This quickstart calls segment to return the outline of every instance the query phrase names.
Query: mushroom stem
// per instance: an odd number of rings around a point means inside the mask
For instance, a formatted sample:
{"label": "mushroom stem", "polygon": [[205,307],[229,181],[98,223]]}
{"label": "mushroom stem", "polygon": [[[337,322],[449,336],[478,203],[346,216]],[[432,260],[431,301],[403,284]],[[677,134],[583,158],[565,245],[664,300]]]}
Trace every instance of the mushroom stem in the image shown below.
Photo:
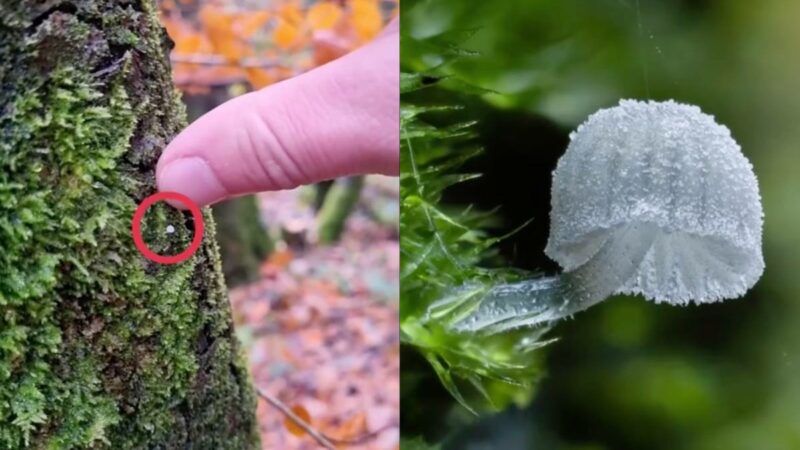
{"label": "mushroom stem", "polygon": [[[584,264],[573,270],[553,277],[547,277],[496,285],[486,291],[478,306],[470,311],[465,317],[456,319],[451,326],[455,332],[495,333],[525,326],[535,326],[563,319],[588,308],[604,300],[619,290],[637,271],[645,256],[652,246],[657,234],[657,227],[651,224],[633,223],[619,228],[612,233],[594,256]],[[446,301],[436,303],[441,311]],[[459,290],[463,294],[466,285]]]}

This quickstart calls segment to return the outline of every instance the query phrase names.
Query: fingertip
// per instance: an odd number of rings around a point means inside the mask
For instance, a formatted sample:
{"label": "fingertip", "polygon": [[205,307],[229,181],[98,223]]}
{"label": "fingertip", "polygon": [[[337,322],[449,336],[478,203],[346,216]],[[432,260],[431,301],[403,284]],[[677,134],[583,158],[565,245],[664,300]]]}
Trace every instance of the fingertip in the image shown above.
{"label": "fingertip", "polygon": [[[223,199],[228,195],[226,190],[206,161],[197,157],[185,157],[171,160],[159,165],[157,172],[157,184],[160,192],[175,192],[185,195],[200,207],[212,204]],[[168,201],[173,206],[180,209],[187,209],[188,205],[178,202]]]}

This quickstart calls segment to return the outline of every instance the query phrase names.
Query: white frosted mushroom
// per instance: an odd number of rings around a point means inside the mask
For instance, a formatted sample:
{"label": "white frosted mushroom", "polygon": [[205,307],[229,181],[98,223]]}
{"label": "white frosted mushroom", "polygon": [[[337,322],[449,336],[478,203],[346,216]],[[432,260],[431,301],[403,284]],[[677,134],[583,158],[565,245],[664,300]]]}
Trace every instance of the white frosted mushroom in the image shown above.
{"label": "white frosted mushroom", "polygon": [[757,281],[764,269],[761,247],[762,211],[756,178],[751,165],[727,129],[697,107],[673,102],[643,102],[626,100],[615,107],[596,112],[571,135],[571,143],[559,162],[553,176],[550,237],[545,252],[569,272],[587,262],[617,229],[651,224],[657,228],[652,242],[636,272],[614,292],[643,294],[648,299],[673,303],[702,303],[741,296]]}
{"label": "white frosted mushroom", "polygon": [[756,177],[729,130],[697,107],[669,101],[664,102],[624,100],[618,106],[594,112],[570,137],[571,141],[553,174],[550,235],[545,252],[565,269],[561,276],[493,287],[485,296],[477,309],[455,325],[458,330],[475,331],[486,329],[500,330],[545,322],[573,314],[617,293],[640,294],[651,300],[673,304],[704,303],[743,296],[757,281],[765,268],[762,253],[762,210]]}

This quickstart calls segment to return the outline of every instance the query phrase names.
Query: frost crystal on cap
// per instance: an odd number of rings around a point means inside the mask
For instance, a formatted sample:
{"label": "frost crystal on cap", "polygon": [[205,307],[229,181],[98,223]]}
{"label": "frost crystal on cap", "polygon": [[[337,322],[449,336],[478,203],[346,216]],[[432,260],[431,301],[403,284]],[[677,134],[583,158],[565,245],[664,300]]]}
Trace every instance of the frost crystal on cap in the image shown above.
{"label": "frost crystal on cap", "polygon": [[[662,102],[623,100],[618,106],[596,112],[570,136],[571,142],[553,174],[551,228],[546,253],[569,272],[583,265],[623,227],[654,225],[658,231],[636,273],[618,289],[616,293],[639,293],[652,300],[673,303],[708,302],[741,296],[758,280],[764,269],[762,250],[762,208],[756,179],[751,166],[727,128],[696,107],[670,101]],[[607,264],[621,264],[627,256],[623,251]]]}

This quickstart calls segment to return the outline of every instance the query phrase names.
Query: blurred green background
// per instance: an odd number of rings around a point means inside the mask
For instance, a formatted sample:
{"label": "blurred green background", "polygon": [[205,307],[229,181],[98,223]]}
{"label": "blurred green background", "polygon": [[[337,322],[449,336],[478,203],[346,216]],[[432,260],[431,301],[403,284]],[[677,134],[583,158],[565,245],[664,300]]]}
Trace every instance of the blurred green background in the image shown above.
{"label": "blurred green background", "polygon": [[[477,140],[487,151],[469,164],[466,171],[481,171],[485,176],[452,189],[446,199],[453,204],[474,204],[485,209],[500,205],[498,235],[532,218],[533,223],[503,244],[501,250],[511,266],[554,273],[559,268],[542,254],[548,231],[550,173],[568,143],[567,134],[596,109],[615,105],[620,98],[668,99],[695,104],[730,128],[756,169],[765,209],[764,249],[767,268],[762,279],[745,298],[707,306],[682,308],[650,303],[641,298],[615,297],[555,327],[550,334],[560,340],[546,349],[545,375],[531,404],[470,420],[441,388],[435,377],[414,385],[412,396],[403,394],[403,436],[421,435],[452,449],[601,449],[800,450],[800,245],[800,1],[693,0],[498,0],[486,3],[457,0],[403,0],[402,23],[404,35],[423,38],[447,32],[460,46],[480,53],[453,63],[449,70],[470,84],[493,90],[498,94],[467,93],[458,89],[429,91],[433,99],[464,104],[464,117],[478,119]],[[439,64],[439,56],[404,40],[401,60],[405,70],[417,71]],[[403,353],[403,372],[421,369],[425,363]]]}

